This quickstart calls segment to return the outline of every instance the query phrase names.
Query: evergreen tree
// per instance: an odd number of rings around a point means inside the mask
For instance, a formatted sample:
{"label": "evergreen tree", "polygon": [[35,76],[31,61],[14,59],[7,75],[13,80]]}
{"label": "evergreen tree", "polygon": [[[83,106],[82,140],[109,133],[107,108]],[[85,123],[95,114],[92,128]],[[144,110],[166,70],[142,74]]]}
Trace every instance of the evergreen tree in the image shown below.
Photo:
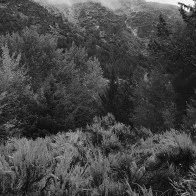
{"label": "evergreen tree", "polygon": [[10,56],[8,48],[7,45],[3,46],[2,47],[2,52],[0,60],[0,129],[8,136],[12,135],[10,130],[14,130],[20,122],[20,117],[23,116],[23,111],[26,111],[26,106],[24,101],[22,105],[21,103],[21,99],[24,99],[28,90],[27,79],[25,76],[25,72],[24,69],[18,67],[20,62],[21,57],[20,55],[16,56],[18,57]]}
{"label": "evergreen tree", "polygon": [[168,28],[168,24],[167,23],[163,17],[163,16],[161,13],[159,16],[159,21],[157,25],[157,36],[161,38],[168,38],[168,37],[170,34],[170,32]]}
{"label": "evergreen tree", "polygon": [[[5,43],[10,50],[4,55],[4,51],[1,51],[3,56],[9,56],[8,57],[8,61],[10,53],[14,57],[20,54],[20,59],[15,66],[17,70],[24,69],[25,78],[28,78],[28,89],[24,88],[24,93],[14,90],[17,100],[13,99],[15,102],[12,107],[13,111],[16,111],[13,114],[17,120],[16,128],[20,128],[25,136],[32,137],[43,136],[50,133],[56,133],[59,131],[65,131],[69,129],[84,126],[91,121],[98,112],[99,93],[105,88],[106,84],[99,61],[95,58],[89,58],[86,50],[73,44],[71,48],[63,51],[57,48],[57,39],[50,34],[42,35],[39,34],[36,29],[26,29],[20,35],[16,33],[11,35],[2,36],[0,40],[0,45],[4,46]],[[9,115],[9,110],[5,110],[4,115]],[[11,63],[7,63],[5,69],[9,68]],[[5,118],[5,123],[7,123],[9,119]],[[2,78],[8,76],[4,75]]]}
{"label": "evergreen tree", "polygon": [[109,83],[105,91],[100,96],[101,100],[102,114],[105,115],[108,113],[110,113],[114,115],[116,120],[123,123],[127,124],[131,124],[129,117],[130,111],[132,108],[132,102],[130,98],[131,92],[131,86],[128,81],[116,77],[115,73],[113,69],[111,69]]}
{"label": "evergreen tree", "polygon": [[195,55],[196,47],[195,42],[196,44],[195,27],[196,29],[195,21],[196,23],[195,6],[187,6],[181,3],[181,8],[180,12],[184,21],[179,29],[175,29],[169,34],[167,25],[161,17],[161,25],[158,25],[158,37],[153,40],[150,45],[150,49],[151,59],[158,64],[162,65],[167,73],[171,76],[171,80],[174,91],[176,95],[175,103],[177,108],[177,123],[179,127],[182,122],[183,117],[186,113],[187,102],[189,102],[191,98],[194,94],[194,90],[196,87],[196,59]]}
{"label": "evergreen tree", "polygon": [[30,115],[23,118],[24,135],[31,137],[42,136],[46,134],[53,134],[58,132],[85,126],[88,123],[90,123],[94,116],[98,114],[98,102],[99,100],[98,95],[105,88],[106,82],[102,75],[103,74],[97,59],[89,59],[84,48],[79,48],[73,45],[70,49],[60,54],[59,58],[56,59],[57,67],[44,81],[38,91],[31,96],[33,98],[29,105]]}
{"label": "evergreen tree", "polygon": [[190,104],[187,104],[186,114],[183,119],[183,124],[182,126],[185,131],[190,132],[188,133],[192,135],[191,136],[195,139],[196,133],[196,98],[195,100],[196,91],[194,96],[189,103]]}
{"label": "evergreen tree", "polygon": [[161,66],[157,66],[148,73],[145,69],[137,71],[134,76],[133,81],[133,94],[132,98],[133,102],[133,111],[131,114],[131,119],[135,126],[138,127],[142,126],[152,130],[154,132],[160,132],[168,129],[174,127],[175,123],[175,112],[176,114],[174,101],[175,99],[175,95],[172,88],[170,77],[164,70]]}

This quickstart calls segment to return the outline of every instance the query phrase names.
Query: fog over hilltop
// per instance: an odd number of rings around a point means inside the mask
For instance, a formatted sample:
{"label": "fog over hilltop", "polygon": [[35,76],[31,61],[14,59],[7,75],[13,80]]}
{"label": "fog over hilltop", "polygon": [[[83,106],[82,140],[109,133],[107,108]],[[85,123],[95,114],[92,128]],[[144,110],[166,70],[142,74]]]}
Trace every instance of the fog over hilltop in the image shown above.
{"label": "fog over hilltop", "polygon": [[189,4],[192,5],[193,3],[193,1],[191,0],[147,0],[147,2],[156,2],[165,4],[169,4],[178,5],[178,1],[179,2],[189,5]]}
{"label": "fog over hilltop", "polygon": [[70,6],[76,3],[85,2],[91,1],[100,3],[104,6],[105,6],[111,9],[115,9],[119,7],[120,5],[120,1],[118,0],[34,0],[37,2],[47,3],[55,5],[53,4],[65,4],[69,6]]}

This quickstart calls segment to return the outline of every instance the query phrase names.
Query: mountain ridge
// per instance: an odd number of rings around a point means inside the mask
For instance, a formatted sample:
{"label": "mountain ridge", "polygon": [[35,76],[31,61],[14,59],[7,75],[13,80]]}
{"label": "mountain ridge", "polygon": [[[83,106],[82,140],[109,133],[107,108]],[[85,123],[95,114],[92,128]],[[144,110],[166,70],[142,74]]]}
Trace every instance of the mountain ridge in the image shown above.
{"label": "mountain ridge", "polygon": [[[96,1],[92,1],[88,0],[90,1],[82,1],[74,3],[70,6],[69,6],[65,4],[49,5],[54,8],[55,6],[58,11],[59,11],[71,22],[76,22],[76,20],[75,20],[78,16],[81,10],[77,8],[82,6],[83,10],[86,5],[88,8],[88,4],[93,4],[98,5],[104,7],[109,11],[107,12],[112,12],[116,15],[119,15],[125,18],[122,22],[123,23],[127,22],[126,23],[126,27],[127,26],[131,27],[132,31],[133,34],[138,36],[140,38],[148,38],[153,34],[154,34],[160,13],[161,13],[168,23],[172,25],[170,26],[175,26],[177,22],[181,21],[181,19],[179,11],[179,7],[174,5],[166,4],[155,2],[148,2],[144,0],[123,0],[119,1],[119,5],[118,8],[114,9],[110,9],[110,7],[106,7],[101,3]],[[96,7],[95,7],[91,10],[95,12],[96,12]],[[104,15],[102,16],[100,12],[101,17],[105,17]]]}

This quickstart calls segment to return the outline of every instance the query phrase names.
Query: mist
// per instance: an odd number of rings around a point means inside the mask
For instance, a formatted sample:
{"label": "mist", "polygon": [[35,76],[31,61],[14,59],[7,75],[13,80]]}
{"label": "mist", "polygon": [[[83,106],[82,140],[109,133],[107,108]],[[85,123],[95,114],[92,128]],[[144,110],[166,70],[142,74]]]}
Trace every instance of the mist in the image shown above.
{"label": "mist", "polygon": [[120,7],[120,5],[119,0],[35,0],[36,2],[40,2],[44,3],[43,2],[54,5],[57,4],[55,5],[59,4],[57,5],[61,4],[65,4],[69,6],[71,6],[75,3],[84,2],[92,1],[94,2],[98,2],[102,4],[102,5],[111,9],[115,9],[119,7]]}

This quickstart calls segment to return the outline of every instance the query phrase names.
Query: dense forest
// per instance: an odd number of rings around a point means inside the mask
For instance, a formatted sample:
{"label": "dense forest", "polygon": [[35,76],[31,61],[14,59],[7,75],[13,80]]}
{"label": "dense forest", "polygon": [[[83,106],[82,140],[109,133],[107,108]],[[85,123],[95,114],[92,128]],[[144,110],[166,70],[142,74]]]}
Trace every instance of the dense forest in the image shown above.
{"label": "dense forest", "polygon": [[144,0],[119,0],[117,8],[94,1],[75,1],[71,4],[51,4],[44,0],[0,0],[0,195],[5,196],[196,196],[196,4],[191,6],[181,3],[177,6],[148,2]]}

